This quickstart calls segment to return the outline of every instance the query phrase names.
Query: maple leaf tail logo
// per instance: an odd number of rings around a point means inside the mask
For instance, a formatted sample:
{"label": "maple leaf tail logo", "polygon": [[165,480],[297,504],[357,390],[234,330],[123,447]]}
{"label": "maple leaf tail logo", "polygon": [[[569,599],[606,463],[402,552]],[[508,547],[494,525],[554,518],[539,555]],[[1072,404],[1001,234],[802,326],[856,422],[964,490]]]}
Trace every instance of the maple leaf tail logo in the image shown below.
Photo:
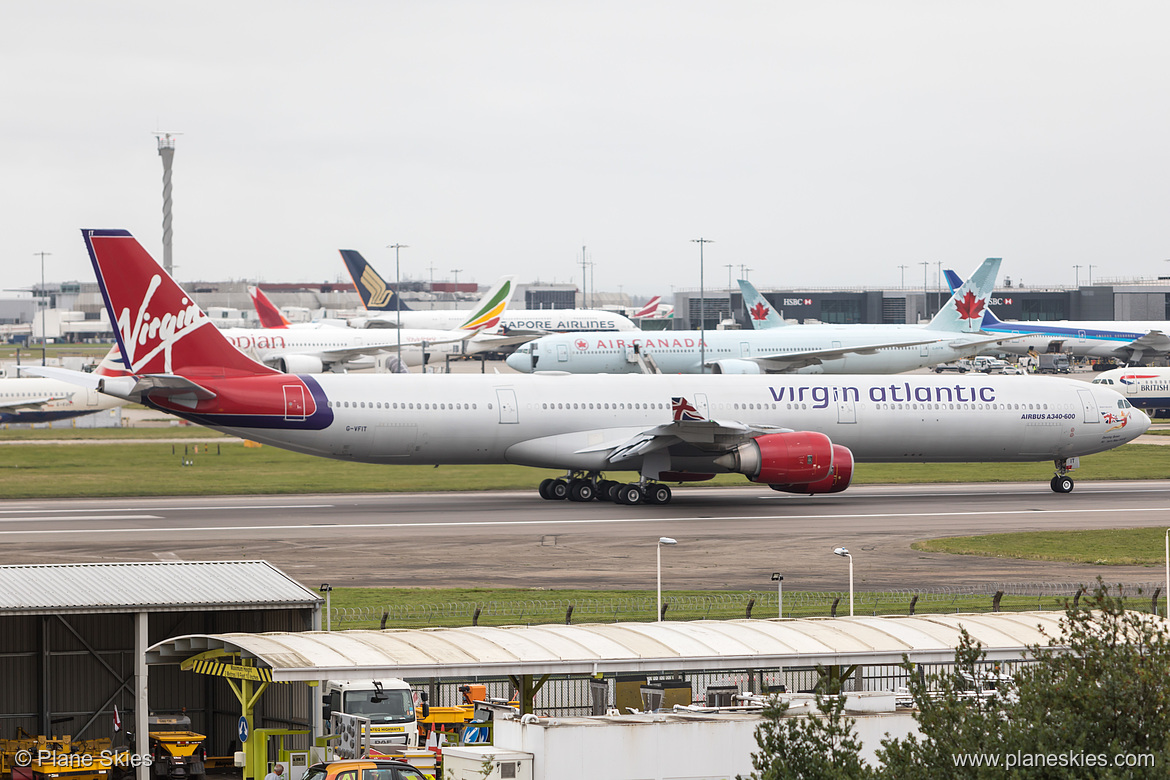
{"label": "maple leaf tail logo", "polygon": [[969,289],[964,296],[954,302],[961,320],[972,320],[982,315],[985,303],[983,299],[977,299]]}
{"label": "maple leaf tail logo", "polygon": [[753,320],[762,321],[768,316],[770,309],[761,303],[758,303],[749,309],[749,313]]}

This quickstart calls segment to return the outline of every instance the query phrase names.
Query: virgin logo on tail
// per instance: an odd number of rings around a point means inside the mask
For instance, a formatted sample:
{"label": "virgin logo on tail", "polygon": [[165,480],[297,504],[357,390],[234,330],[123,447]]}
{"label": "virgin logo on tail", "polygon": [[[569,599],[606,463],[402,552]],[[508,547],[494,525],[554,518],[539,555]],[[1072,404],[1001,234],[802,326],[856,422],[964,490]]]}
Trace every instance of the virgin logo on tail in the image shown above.
{"label": "virgin logo on tail", "polygon": [[211,324],[199,307],[184,295],[179,302],[176,313],[166,312],[160,316],[150,311],[152,300],[162,283],[161,275],[154,274],[149,282],[137,315],[131,320],[131,309],[125,306],[119,314],[117,322],[131,371],[138,374],[161,350],[164,361],[163,373],[172,373],[172,348],[186,335],[203,326]]}

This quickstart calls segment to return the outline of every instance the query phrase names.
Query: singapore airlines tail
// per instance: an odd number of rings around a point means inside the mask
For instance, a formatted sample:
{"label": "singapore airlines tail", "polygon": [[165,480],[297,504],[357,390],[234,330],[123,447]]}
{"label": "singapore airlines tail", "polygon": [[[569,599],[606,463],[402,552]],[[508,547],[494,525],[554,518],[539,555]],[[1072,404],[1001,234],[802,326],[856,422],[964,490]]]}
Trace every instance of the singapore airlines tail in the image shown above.
{"label": "singapore airlines tail", "polygon": [[987,258],[979,267],[964,283],[954,290],[951,297],[935,316],[927,326],[932,329],[965,333],[975,333],[981,329],[987,301],[994,289],[1002,258]]}
{"label": "singapore airlines tail", "polygon": [[348,269],[365,308],[371,311],[411,311],[410,307],[395,293],[357,250],[339,250]]}
{"label": "singapore airlines tail", "polygon": [[275,329],[288,328],[290,323],[266,295],[257,286],[249,286],[248,290],[262,327]]}

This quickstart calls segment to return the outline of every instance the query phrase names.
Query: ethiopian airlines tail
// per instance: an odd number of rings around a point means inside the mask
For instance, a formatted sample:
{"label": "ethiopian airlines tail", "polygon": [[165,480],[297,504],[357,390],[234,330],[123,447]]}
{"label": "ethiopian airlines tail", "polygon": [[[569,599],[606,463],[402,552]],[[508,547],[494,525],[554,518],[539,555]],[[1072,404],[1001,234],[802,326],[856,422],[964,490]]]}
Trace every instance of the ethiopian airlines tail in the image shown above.
{"label": "ethiopian airlines tail", "polygon": [[411,310],[372,267],[358,251],[344,249],[339,251],[348,269],[365,308],[370,311],[407,311]]}
{"label": "ethiopian airlines tail", "polygon": [[506,309],[512,293],[512,276],[505,276],[500,279],[479,301],[469,317],[457,329],[476,331],[493,328],[499,324],[500,320]]}
{"label": "ethiopian airlines tail", "polygon": [[740,287],[744,306],[748,313],[753,329],[769,329],[777,327],[782,327],[787,325],[768,302],[749,281],[740,279],[738,283]]}
{"label": "ethiopian airlines tail", "polygon": [[134,375],[148,374],[219,377],[280,373],[249,358],[232,345],[178,285],[126,230],[82,230],[99,285],[112,320],[116,321],[115,335],[127,369]]}
{"label": "ethiopian airlines tail", "polygon": [[1001,263],[1001,258],[987,258],[971,276],[953,292],[948,302],[944,305],[927,326],[932,329],[965,333],[975,333],[981,329],[987,301],[993,292]]}
{"label": "ethiopian airlines tail", "polygon": [[256,286],[249,286],[248,290],[262,327],[276,329],[288,328],[290,323],[268,297]]}

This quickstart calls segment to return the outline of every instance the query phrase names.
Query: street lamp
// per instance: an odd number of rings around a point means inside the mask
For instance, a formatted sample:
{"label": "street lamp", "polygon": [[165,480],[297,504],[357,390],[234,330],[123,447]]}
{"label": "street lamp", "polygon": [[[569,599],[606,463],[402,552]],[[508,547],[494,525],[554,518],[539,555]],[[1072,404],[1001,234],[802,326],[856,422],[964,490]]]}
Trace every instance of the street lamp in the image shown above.
{"label": "street lamp", "polygon": [[778,592],[778,615],[781,619],[783,616],[782,584],[784,578],[782,574],[778,572],[774,572],[771,576],[772,581],[777,582]]}
{"label": "street lamp", "polygon": [[395,267],[396,271],[395,294],[396,323],[397,335],[397,357],[401,365],[405,368],[405,361],[402,353],[401,332],[401,306],[402,308],[401,296],[399,256],[399,250],[409,246],[397,243],[387,247],[395,250]]}
{"label": "street lamp", "polygon": [[451,271],[454,275],[454,283],[457,289],[458,281],[458,274],[464,269],[451,269]]}
{"label": "street lamp", "polygon": [[1083,266],[1079,264],[1074,264],[1073,267],[1076,273],[1076,286],[1079,290],[1080,285],[1079,284],[1079,271]]}
{"label": "street lamp", "polygon": [[677,545],[677,540],[667,537],[659,537],[657,545],[657,583],[656,618],[657,622],[662,622],[662,598],[661,575],[661,550],[663,545]]}
{"label": "street lamp", "polygon": [[42,365],[45,361],[45,351],[47,343],[46,318],[46,310],[47,306],[44,265],[44,257],[53,253],[45,252],[37,252],[33,255],[39,255],[41,259],[41,288],[40,292],[41,298],[39,302],[41,307],[42,331]]}
{"label": "street lamp", "polygon": [[325,594],[326,604],[326,632],[331,631],[331,622],[330,595],[333,587],[327,583],[322,583],[318,591]]}
{"label": "street lamp", "polygon": [[901,269],[901,288],[904,289],[905,287],[905,270],[908,266],[904,264],[899,264],[901,265],[896,266]]}
{"label": "street lamp", "polygon": [[692,242],[700,244],[700,307],[699,311],[700,327],[700,352],[701,356],[700,367],[700,373],[706,374],[705,359],[705,342],[704,323],[705,303],[704,280],[704,274],[703,270],[704,266],[703,251],[705,243],[712,243],[713,241],[701,237],[698,239],[691,239]]}
{"label": "street lamp", "polygon": [[854,596],[853,563],[852,556],[846,548],[842,547],[838,547],[833,550],[834,554],[849,559],[849,583],[850,605],[850,617],[854,617]]}

